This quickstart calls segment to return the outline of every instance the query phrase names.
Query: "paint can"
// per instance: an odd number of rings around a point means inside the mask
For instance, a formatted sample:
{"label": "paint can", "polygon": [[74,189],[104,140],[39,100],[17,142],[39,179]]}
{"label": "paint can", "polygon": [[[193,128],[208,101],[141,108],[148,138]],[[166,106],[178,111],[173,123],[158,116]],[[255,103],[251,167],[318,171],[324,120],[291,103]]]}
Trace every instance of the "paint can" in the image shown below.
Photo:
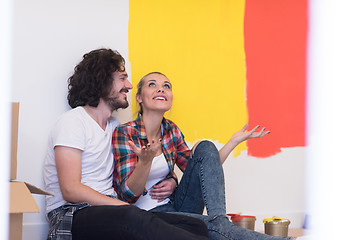
{"label": "paint can", "polygon": [[248,215],[234,214],[226,214],[231,217],[231,220],[232,222],[240,227],[245,228],[250,230],[254,230],[255,228],[255,224],[256,218],[257,217]]}
{"label": "paint can", "polygon": [[282,218],[276,217],[275,216],[272,218],[265,218],[263,221],[265,229],[265,234],[271,235],[274,236],[287,237],[288,235],[288,227],[290,223],[290,221],[291,220]]}

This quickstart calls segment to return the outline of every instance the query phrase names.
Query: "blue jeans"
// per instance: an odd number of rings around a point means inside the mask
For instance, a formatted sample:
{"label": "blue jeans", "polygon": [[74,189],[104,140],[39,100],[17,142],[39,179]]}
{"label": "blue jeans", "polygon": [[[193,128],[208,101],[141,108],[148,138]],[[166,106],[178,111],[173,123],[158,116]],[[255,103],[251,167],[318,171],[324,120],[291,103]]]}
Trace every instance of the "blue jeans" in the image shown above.
{"label": "blue jeans", "polygon": [[97,240],[101,239],[112,240],[146,240],[150,239],[163,240],[169,239],[169,235],[173,235],[171,239],[184,240],[182,239],[203,240],[208,239],[208,231],[206,226],[201,220],[182,215],[159,212],[149,212],[132,205],[114,206],[91,206],[86,203],[74,204],[68,203],[48,213],[50,227],[47,240]]}
{"label": "blue jeans", "polygon": [[[150,211],[163,212],[169,212],[183,214],[198,218],[205,222],[209,231],[209,235],[210,239],[223,240],[237,240],[241,239],[248,240],[284,240],[293,238],[277,237],[259,233],[251,230],[242,228],[230,222],[226,215],[224,174],[218,151],[214,144],[208,141],[202,141],[197,146],[193,157],[189,160],[180,183],[173,195],[173,200],[166,204],[153,209]],[[208,215],[202,215],[205,205]]]}

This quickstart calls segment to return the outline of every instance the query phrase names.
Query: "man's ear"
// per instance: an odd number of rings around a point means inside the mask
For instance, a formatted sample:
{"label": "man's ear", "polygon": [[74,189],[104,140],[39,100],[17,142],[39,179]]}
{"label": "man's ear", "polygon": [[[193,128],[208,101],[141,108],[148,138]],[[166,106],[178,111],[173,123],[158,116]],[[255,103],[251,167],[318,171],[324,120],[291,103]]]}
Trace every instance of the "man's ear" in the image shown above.
{"label": "man's ear", "polygon": [[143,102],[141,97],[138,93],[136,96],[136,100],[139,104]]}

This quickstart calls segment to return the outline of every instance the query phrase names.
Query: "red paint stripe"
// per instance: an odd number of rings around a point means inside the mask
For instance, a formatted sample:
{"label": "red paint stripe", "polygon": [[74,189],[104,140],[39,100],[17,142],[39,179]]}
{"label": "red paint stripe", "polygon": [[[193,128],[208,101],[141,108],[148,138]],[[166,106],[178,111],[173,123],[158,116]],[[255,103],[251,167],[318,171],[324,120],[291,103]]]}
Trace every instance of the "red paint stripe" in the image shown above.
{"label": "red paint stripe", "polygon": [[247,0],[245,8],[244,33],[247,74],[247,99],[250,127],[259,124],[266,126],[272,133],[260,140],[248,140],[248,154],[257,157],[267,157],[279,152],[284,147],[305,146],[305,97],[306,75],[306,51],[307,29],[307,0],[301,0],[292,1],[286,0],[274,0],[270,1],[258,0]]}

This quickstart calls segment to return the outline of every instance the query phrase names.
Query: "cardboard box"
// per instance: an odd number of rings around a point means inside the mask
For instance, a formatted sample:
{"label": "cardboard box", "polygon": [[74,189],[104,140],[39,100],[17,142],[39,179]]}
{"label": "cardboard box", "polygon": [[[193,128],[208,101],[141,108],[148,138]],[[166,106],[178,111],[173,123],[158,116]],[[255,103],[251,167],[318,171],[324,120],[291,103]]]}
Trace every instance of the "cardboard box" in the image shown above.
{"label": "cardboard box", "polygon": [[11,128],[11,153],[10,158],[11,156],[10,171],[10,180],[14,180],[16,179],[17,171],[17,156],[18,136],[18,132],[19,112],[19,102],[13,102],[12,105],[12,109]]}
{"label": "cardboard box", "polygon": [[11,138],[10,177],[10,191],[9,224],[9,240],[22,240],[23,213],[41,212],[35,201],[32,194],[52,195],[30,184],[25,182],[15,181],[17,172],[17,155],[18,133],[19,106],[19,103],[12,103],[12,115]]}

